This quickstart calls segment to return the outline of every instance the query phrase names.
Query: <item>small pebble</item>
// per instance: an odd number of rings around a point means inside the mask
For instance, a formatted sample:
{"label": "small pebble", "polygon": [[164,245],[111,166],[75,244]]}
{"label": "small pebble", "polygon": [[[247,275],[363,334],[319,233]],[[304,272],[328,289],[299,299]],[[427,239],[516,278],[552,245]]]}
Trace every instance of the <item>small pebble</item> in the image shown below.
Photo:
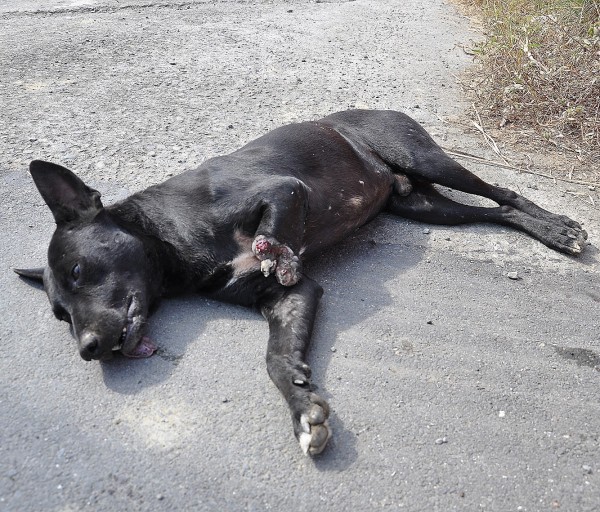
{"label": "small pebble", "polygon": [[510,271],[512,272],[508,272],[507,275],[508,278],[514,280],[518,280],[519,278],[518,273],[515,271]]}
{"label": "small pebble", "polygon": [[506,416],[506,412],[501,410],[502,411],[499,411],[498,415],[501,419],[502,418]]}
{"label": "small pebble", "polygon": [[160,501],[164,499],[164,495],[160,494],[157,494],[156,497],[156,499]]}
{"label": "small pebble", "polygon": [[582,469],[586,474],[590,474],[592,473],[592,469],[591,466],[587,465],[582,465]]}
{"label": "small pebble", "polygon": [[332,347],[330,348],[331,352],[336,352],[336,348],[334,347]]}
{"label": "small pebble", "polygon": [[222,398],[222,403],[228,403],[229,401],[229,399],[225,397],[226,398]]}
{"label": "small pebble", "polygon": [[435,444],[437,445],[446,444],[448,442],[446,437],[442,437],[435,440]]}
{"label": "small pebble", "polygon": [[424,228],[422,232],[424,233],[422,234],[428,234],[430,233],[430,229],[428,228]]}

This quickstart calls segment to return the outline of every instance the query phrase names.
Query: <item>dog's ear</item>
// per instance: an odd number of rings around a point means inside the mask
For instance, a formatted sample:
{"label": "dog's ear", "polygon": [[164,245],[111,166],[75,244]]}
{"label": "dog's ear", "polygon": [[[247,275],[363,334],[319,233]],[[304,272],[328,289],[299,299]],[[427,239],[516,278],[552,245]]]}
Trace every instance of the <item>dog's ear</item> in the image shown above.
{"label": "dog's ear", "polygon": [[30,164],[30,172],[37,188],[52,212],[57,224],[68,222],[97,214],[102,208],[99,192],[90,188],[71,171],[59,165],[34,159]]}
{"label": "dog's ear", "polygon": [[44,268],[19,269],[13,269],[13,271],[22,277],[30,279],[43,284],[43,280]]}

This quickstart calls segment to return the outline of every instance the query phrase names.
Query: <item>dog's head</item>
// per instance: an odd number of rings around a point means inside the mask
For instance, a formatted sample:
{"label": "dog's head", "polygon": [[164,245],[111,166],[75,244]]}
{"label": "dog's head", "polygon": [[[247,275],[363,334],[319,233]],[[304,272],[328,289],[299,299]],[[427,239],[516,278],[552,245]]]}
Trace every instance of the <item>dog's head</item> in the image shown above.
{"label": "dog's head", "polygon": [[90,188],[71,171],[58,165],[34,160],[30,165],[30,172],[39,191],[55,217],[56,227],[49,246],[47,267],[39,269],[14,270],[20,275],[42,281],[56,317],[71,324],[73,334],[77,341],[81,357],[86,360],[109,358],[114,350],[121,350],[126,356],[141,357],[151,355],[155,348],[143,333],[148,313],[152,279],[152,268],[142,240],[121,226],[102,205],[99,192]]}

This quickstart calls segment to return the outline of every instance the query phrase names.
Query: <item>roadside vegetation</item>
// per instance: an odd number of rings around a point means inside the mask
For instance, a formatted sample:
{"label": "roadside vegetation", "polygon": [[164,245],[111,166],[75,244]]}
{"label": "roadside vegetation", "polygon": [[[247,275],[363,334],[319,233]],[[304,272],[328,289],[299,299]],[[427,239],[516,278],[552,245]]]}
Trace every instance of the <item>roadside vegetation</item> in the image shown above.
{"label": "roadside vegetation", "polygon": [[464,0],[482,21],[486,34],[486,40],[474,49],[481,67],[471,78],[475,109],[490,126],[519,134],[526,144],[544,142],[574,156],[577,168],[585,172],[587,178],[597,179],[600,170],[600,0]]}

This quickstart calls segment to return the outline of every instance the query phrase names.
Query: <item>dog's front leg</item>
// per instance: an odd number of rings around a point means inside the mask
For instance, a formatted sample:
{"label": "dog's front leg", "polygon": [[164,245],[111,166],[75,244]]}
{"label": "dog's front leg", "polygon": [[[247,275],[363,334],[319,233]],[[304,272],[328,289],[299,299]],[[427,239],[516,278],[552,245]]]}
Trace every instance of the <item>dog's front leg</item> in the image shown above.
{"label": "dog's front leg", "polygon": [[304,360],[309,344],[318,303],[323,289],[315,282],[305,277],[296,286],[289,288],[278,287],[273,289],[273,295],[262,303],[261,311],[269,323],[269,339],[267,357],[267,369],[272,380],[284,396],[291,410],[294,432],[305,454],[318,454],[324,449],[331,433],[328,423],[329,407],[326,401],[315,393],[310,381],[311,370]]}
{"label": "dog's front leg", "polygon": [[262,216],[253,241],[252,249],[255,255],[261,262],[261,270],[266,277],[274,273],[278,282],[285,286],[292,286],[300,280],[300,262],[298,256],[304,233],[308,196],[306,187],[303,182],[295,178],[285,177],[270,183],[261,200],[261,208]]}

